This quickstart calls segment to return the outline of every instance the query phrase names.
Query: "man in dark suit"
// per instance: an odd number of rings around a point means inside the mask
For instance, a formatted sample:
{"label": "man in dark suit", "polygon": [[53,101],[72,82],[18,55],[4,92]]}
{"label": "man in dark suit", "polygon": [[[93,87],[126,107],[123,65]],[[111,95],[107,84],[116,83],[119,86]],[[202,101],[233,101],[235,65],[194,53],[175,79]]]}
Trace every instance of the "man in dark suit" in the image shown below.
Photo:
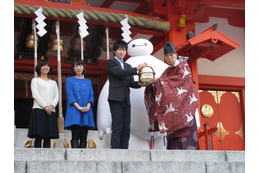
{"label": "man in dark suit", "polygon": [[126,42],[122,41],[117,41],[113,47],[113,51],[115,56],[113,59],[109,59],[106,64],[106,69],[109,80],[109,91],[108,100],[112,117],[112,129],[111,144],[111,148],[115,148],[128,149],[130,134],[131,111],[130,96],[130,88],[128,87],[134,88],[138,88],[142,87],[138,83],[134,81],[133,75],[139,74],[137,72],[147,65],[143,64],[139,64],[135,69],[131,65],[124,62],[123,59],[125,57],[127,50],[127,46]]}

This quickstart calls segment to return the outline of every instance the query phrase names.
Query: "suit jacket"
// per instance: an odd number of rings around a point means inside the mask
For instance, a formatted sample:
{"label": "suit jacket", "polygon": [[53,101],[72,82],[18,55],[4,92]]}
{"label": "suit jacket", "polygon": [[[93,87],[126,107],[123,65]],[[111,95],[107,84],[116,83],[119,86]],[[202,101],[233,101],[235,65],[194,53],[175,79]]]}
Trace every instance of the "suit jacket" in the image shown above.
{"label": "suit jacket", "polygon": [[134,88],[140,88],[141,86],[137,84],[139,83],[134,81],[133,75],[137,75],[137,68],[133,68],[130,64],[124,62],[124,70],[122,69],[120,64],[116,58],[111,59],[107,60],[106,66],[106,70],[109,80],[109,91],[108,100],[121,101],[122,101],[126,98],[127,103],[130,105],[130,91],[129,87]]}

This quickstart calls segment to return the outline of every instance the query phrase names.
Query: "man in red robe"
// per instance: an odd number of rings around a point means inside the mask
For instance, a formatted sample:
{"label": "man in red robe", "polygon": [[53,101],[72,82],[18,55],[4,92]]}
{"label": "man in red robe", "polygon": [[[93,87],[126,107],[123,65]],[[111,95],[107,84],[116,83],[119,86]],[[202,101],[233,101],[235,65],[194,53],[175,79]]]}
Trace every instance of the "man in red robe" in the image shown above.
{"label": "man in red robe", "polygon": [[155,78],[148,82],[141,85],[146,86],[145,93],[145,103],[148,113],[150,126],[149,129],[150,132],[155,131],[159,131],[162,133],[167,133],[167,149],[191,149],[195,150],[199,149],[198,144],[197,131],[197,127],[195,117],[195,113],[198,103],[198,94],[195,87],[193,82],[190,68],[187,62],[180,62],[177,58],[177,56],[174,45],[170,42],[167,42],[164,47],[165,62],[170,65],[159,78]]}

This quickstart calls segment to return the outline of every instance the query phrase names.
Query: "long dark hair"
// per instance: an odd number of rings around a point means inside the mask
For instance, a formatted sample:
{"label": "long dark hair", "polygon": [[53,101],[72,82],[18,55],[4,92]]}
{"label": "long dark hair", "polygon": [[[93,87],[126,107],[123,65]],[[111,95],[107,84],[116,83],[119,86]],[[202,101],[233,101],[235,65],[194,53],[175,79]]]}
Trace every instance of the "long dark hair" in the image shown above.
{"label": "long dark hair", "polygon": [[85,64],[83,60],[79,58],[76,59],[75,58],[72,64],[71,71],[73,75],[76,75],[76,71],[75,73],[74,68],[76,65],[83,65],[83,69],[82,76],[86,71],[86,69]]}

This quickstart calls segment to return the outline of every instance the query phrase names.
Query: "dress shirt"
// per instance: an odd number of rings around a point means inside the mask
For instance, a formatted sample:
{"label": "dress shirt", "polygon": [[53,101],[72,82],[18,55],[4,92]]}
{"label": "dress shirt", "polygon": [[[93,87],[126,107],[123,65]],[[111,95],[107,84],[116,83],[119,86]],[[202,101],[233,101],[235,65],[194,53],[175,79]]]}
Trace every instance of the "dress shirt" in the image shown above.
{"label": "dress shirt", "polygon": [[122,69],[124,70],[124,64],[123,60],[122,60],[115,56],[115,59],[118,60],[119,64],[120,63]]}

